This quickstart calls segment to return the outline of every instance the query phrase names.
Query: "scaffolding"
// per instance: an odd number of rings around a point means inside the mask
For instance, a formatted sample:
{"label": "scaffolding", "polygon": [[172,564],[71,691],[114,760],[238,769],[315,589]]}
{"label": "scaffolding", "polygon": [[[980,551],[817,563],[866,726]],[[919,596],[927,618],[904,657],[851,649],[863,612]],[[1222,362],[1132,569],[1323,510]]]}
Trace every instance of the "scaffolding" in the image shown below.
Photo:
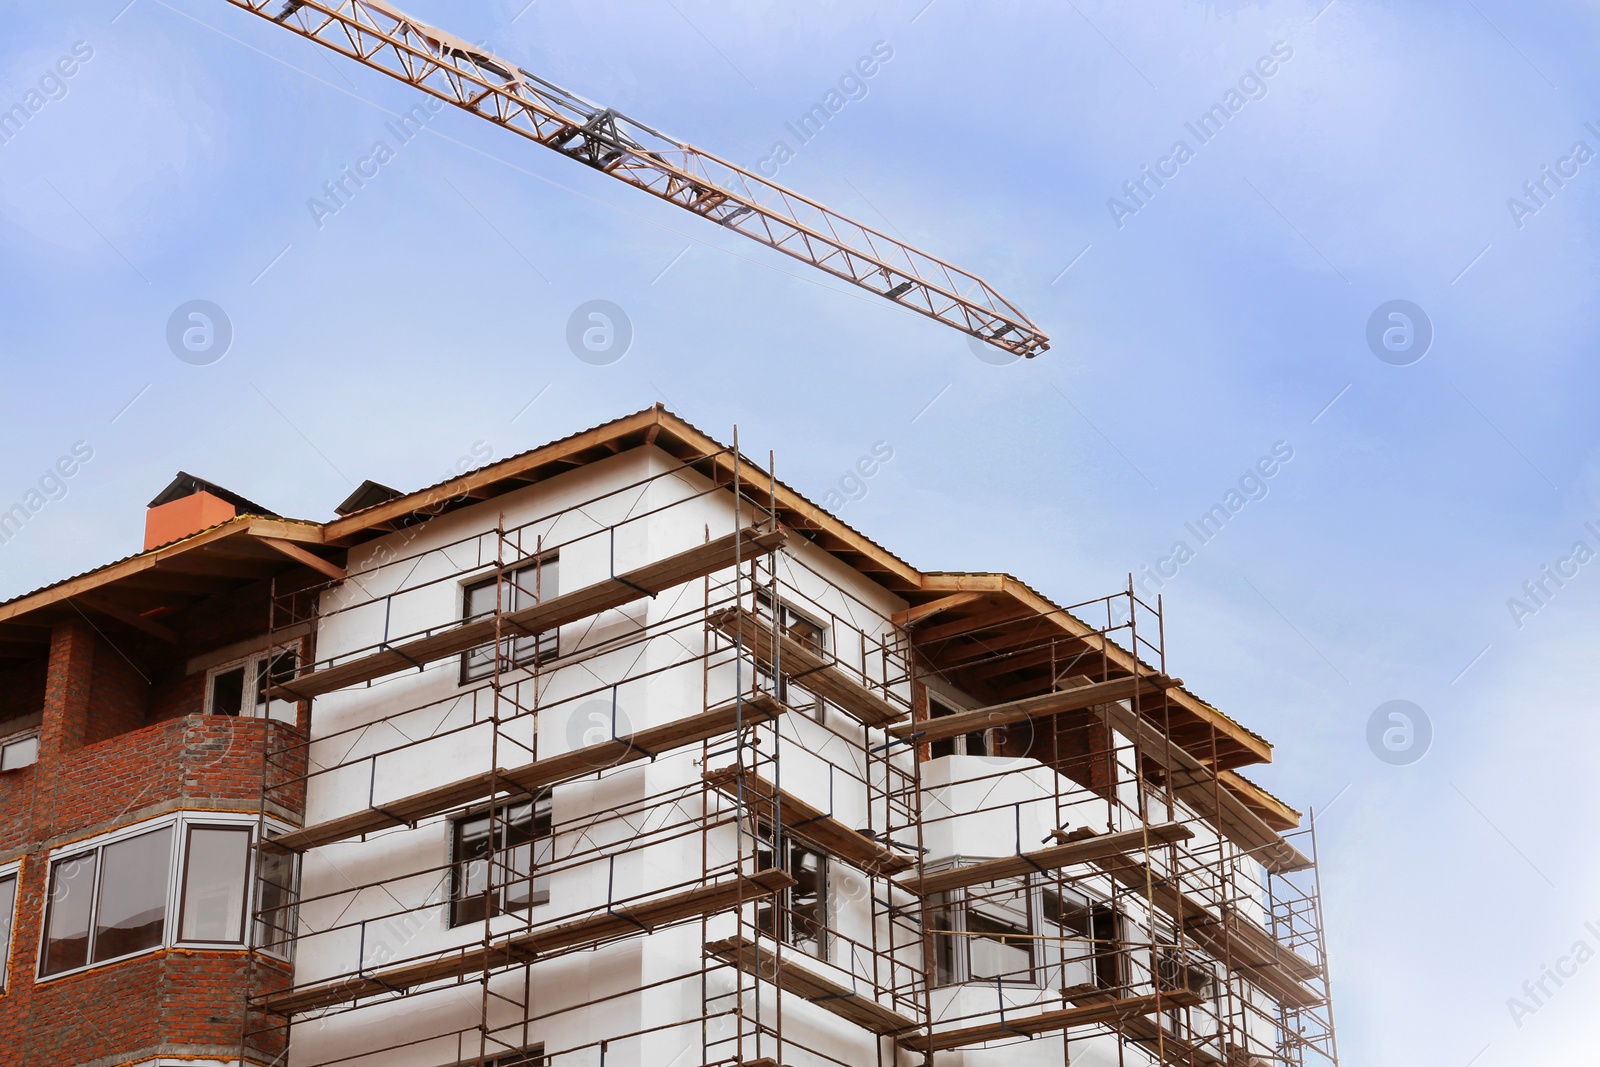
{"label": "scaffolding", "polygon": [[[1161,611],[1132,589],[1059,611],[1079,625],[1070,635],[1038,618],[1037,635],[962,665],[1001,669],[1020,654],[1051,667],[1044,691],[937,716],[929,694],[957,699],[960,686],[921,627],[897,623],[878,598],[780,521],[776,478],[732,449],[686,461],[640,459],[601,491],[552,486],[487,530],[411,521],[351,559],[346,579],[274,598],[272,645],[298,649],[294,669],[270,677],[270,697],[297,705],[300,724],[264,755],[253,985],[239,1061],[296,1067],[647,1064],[693,1067],[936,1064],[944,1053],[1004,1041],[1115,1042],[1120,1063],[1293,1067],[1336,1064],[1312,827],[1303,833],[1310,856],[1266,825],[1224,781],[1218,754],[1174,743]],[[305,825],[286,833],[268,826],[266,812],[306,807]]]}

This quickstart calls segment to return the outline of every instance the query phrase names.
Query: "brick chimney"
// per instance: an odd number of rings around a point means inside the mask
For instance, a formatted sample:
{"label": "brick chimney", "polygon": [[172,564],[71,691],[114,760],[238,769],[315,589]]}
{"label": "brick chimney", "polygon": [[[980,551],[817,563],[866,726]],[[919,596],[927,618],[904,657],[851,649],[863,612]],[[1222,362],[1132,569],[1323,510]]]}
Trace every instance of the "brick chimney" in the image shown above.
{"label": "brick chimney", "polygon": [[180,471],[172,483],[150,502],[147,513],[144,546],[145,551],[183,539],[226,522],[242,514],[277,517],[274,513],[218,485]]}

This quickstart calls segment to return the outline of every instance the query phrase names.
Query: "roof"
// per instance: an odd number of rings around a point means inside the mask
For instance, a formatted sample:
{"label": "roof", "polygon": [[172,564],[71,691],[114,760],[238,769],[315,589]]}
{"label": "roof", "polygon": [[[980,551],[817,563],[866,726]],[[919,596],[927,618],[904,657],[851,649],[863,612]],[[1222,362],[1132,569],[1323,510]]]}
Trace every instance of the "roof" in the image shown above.
{"label": "roof", "polygon": [[213,495],[232,505],[238,513],[271,517],[278,517],[276,513],[221,486],[180,470],[173,481],[149,503],[148,507],[155,508],[203,492]]}
{"label": "roof", "polygon": [[[302,564],[312,545],[322,569],[340,563],[345,549],[635,448],[654,446],[721,485],[739,477],[747,495],[776,515],[779,522],[910,605],[895,621],[908,628],[924,665],[954,680],[980,699],[1002,700],[1050,690],[1062,678],[1062,655],[1072,656],[1067,669],[1102,673],[1150,673],[1156,669],[1073,613],[1010,574],[920,570],[744,457],[658,404],[406,494],[369,481],[340,506],[341,516],[324,524],[260,517],[245,517],[0,604],[0,624],[98,588],[139,581],[161,587],[146,572],[181,574],[207,553],[233,557],[227,565],[259,576],[272,564],[276,573],[292,563],[279,541],[298,545]],[[1164,716],[1172,739],[1221,771],[1272,760],[1271,745],[1186,688],[1171,690]],[[153,609],[129,605],[147,618]]]}

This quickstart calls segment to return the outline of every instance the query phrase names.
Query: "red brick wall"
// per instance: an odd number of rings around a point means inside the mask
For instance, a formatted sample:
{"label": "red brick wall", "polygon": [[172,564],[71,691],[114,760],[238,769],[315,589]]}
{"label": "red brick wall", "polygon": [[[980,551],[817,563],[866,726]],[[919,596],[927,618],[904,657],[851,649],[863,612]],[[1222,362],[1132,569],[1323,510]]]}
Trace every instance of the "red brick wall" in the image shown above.
{"label": "red brick wall", "polygon": [[[249,958],[244,952],[165,950],[39,984],[35,983],[49,859],[85,838],[180,808],[255,812],[260,804],[264,747],[279,749],[304,737],[295,727],[260,720],[181,715],[141,726],[151,690],[143,678],[81,623],[59,624],[53,636],[38,765],[0,777],[0,863],[24,855],[7,990],[0,998],[0,1065],[69,1065],[102,1058],[136,1060],[158,1055],[227,1057],[237,1056],[249,979]],[[254,984],[257,992],[282,987],[287,968],[258,956]],[[186,680],[168,687],[161,706],[169,715],[184,707],[180,694],[200,691]],[[273,794],[296,813],[303,808],[304,784],[295,782]],[[303,750],[297,749],[275,777],[303,774]],[[263,1037],[258,1058],[268,1063],[280,1050]]]}
{"label": "red brick wall", "polygon": [[150,688],[148,681],[130,662],[104,639],[96,636],[91,670],[89,701],[91,712],[85,727],[84,743],[91,745],[122,733],[138,729],[145,724]]}

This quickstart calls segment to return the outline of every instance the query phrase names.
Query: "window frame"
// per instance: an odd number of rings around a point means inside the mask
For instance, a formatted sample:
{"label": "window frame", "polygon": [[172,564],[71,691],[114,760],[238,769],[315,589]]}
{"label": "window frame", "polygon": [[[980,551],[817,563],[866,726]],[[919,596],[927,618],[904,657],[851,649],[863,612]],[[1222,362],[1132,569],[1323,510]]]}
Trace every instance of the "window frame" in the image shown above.
{"label": "window frame", "polygon": [[[1028,977],[974,977],[971,960],[971,890],[991,886],[989,882],[937,894],[937,903],[930,904],[929,911],[939,924],[932,928],[935,957],[935,989],[976,983],[1027,986],[1054,990],[1056,981],[1065,979],[1069,966],[1081,965],[1088,969],[1095,989],[1118,990],[1128,978],[1126,954],[1120,950],[1100,951],[1101,935],[1110,931],[1114,945],[1124,917],[1110,901],[1077,887],[1067,890],[1082,900],[1085,920],[1089,925],[1088,952],[1068,958],[1063,947],[1065,924],[1046,918],[1045,894],[1058,893],[1055,879],[1035,874],[1001,881],[1020,882],[1027,902],[1027,948],[1030,960]],[[976,864],[980,859],[961,857],[929,869],[939,870]]]}
{"label": "window frame", "polygon": [[0,912],[0,925],[4,931],[4,937],[0,937],[0,996],[9,991],[12,972],[11,964],[18,930],[18,919],[22,902],[21,891],[22,860],[0,865],[0,887],[9,881],[13,887],[12,901],[9,916]]}
{"label": "window frame", "polygon": [[[510,608],[501,608],[502,614],[522,610],[516,603],[522,594],[532,597],[531,602],[522,607],[530,607],[561,594],[560,551],[553,551],[525,559],[512,566],[478,575],[459,584],[459,620],[461,624],[492,617],[495,610],[470,614],[472,594],[477,590],[494,587],[500,580],[510,590],[513,602]],[[502,635],[500,644],[508,646],[512,670],[547,665],[560,657],[560,626],[534,634]],[[493,677],[499,656],[484,664],[474,664],[473,656],[495,648],[495,642],[491,641],[460,653],[459,684],[465,686]],[[556,567],[552,592],[545,594],[543,571],[551,566]],[[536,578],[531,585],[521,580],[526,573]]]}
{"label": "window frame", "polygon": [[[447,928],[456,929],[547,906],[550,902],[549,887],[545,885],[541,899],[539,881],[549,875],[540,876],[538,857],[542,841],[552,852],[555,838],[553,792],[545,790],[530,800],[500,806],[505,809],[527,807],[532,829],[528,842],[502,845],[497,849],[491,840],[489,854],[484,857],[470,857],[465,854],[463,828],[489,816],[492,809],[486,806],[450,821],[450,873],[447,917]],[[472,918],[462,918],[463,903],[482,900],[486,892],[462,893],[468,864],[480,860],[487,863],[488,873],[495,870],[497,853],[514,850],[524,845],[528,848],[529,868],[526,875],[497,885],[489,884],[495,899],[485,909],[485,914]],[[511,907],[506,906],[506,890],[524,884],[528,887],[527,902]],[[545,832],[540,835],[541,805],[544,809]],[[543,866],[549,867],[554,855]]]}
{"label": "window frame", "polygon": [[[42,729],[38,726],[34,726],[0,738],[0,773],[11,773],[22,770],[37,764],[39,757],[40,735]],[[34,742],[34,750],[32,759],[25,763],[10,767],[3,767],[5,753],[13,747],[24,743],[30,740]]]}
{"label": "window frame", "polygon": [[[950,755],[992,755],[993,741],[991,728],[937,740],[929,743],[930,760]],[[965,710],[955,703],[929,691],[928,696],[928,721],[961,713]],[[970,752],[973,737],[979,739],[983,752]],[[942,710],[935,711],[936,707]]]}
{"label": "window frame", "polygon": [[[796,884],[757,901],[756,927],[776,941],[823,962],[831,962],[833,907],[832,881],[834,857],[799,836],[786,830],[781,834],[783,863],[777,864],[779,852],[769,821],[759,820],[755,829],[757,869],[777,868],[796,880]],[[818,907],[822,921],[801,941],[797,927],[801,921],[794,908],[794,895],[799,880],[792,868],[802,856],[814,857],[817,862],[818,877],[817,886]],[[763,915],[771,917],[770,928],[763,926]],[[762,868],[760,859],[764,855],[768,858],[767,868]],[[814,944],[817,950],[811,951],[807,944]]]}
{"label": "window frame", "polygon": [[[254,829],[246,824],[213,822],[196,819],[192,821],[180,820],[182,838],[176,883],[172,887],[177,896],[176,926],[174,943],[189,947],[208,947],[223,948],[250,947],[250,928],[253,917],[252,898],[252,877],[255,867],[253,854],[255,842]],[[181,935],[189,908],[188,880],[193,852],[193,838],[196,830],[224,830],[237,833],[242,830],[246,832],[246,845],[244,871],[245,890],[239,917],[239,937],[235,940],[186,939]]]}
{"label": "window frame", "polygon": [[[209,716],[244,719],[276,719],[281,721],[296,722],[298,715],[297,702],[271,698],[251,700],[253,693],[265,697],[264,689],[258,688],[252,689],[251,679],[255,678],[259,684],[263,664],[275,661],[284,656],[293,656],[295,660],[294,671],[299,671],[300,648],[298,641],[212,666],[205,671],[203,713]],[[215,711],[215,679],[219,675],[228,673],[241,668],[244,674],[242,685],[241,706],[238,714]]]}
{"label": "window frame", "polygon": [[[795,607],[787,598],[771,596],[765,589],[756,589],[755,594],[755,615],[762,625],[769,626],[775,618],[781,633],[812,649],[825,659],[830,659],[833,640],[832,629],[806,610]],[[790,679],[786,673],[773,671],[770,665],[757,662],[758,675],[770,690],[775,698],[793,710],[819,717],[827,704],[823,698]],[[798,624],[817,630],[817,639],[813,641],[807,637],[796,636],[793,631]],[[807,703],[792,702],[790,696],[791,687],[800,691],[809,699]]]}
{"label": "window frame", "polygon": [[[35,985],[77,975],[133,959],[179,948],[206,951],[248,952],[256,949],[254,913],[259,893],[257,853],[258,817],[222,813],[181,811],[123,827],[54,849],[45,857],[43,895],[33,977]],[[166,872],[162,935],[160,944],[97,961],[92,958],[102,887],[104,849],[165,828],[173,834]],[[245,891],[242,902],[244,939],[234,942],[186,939],[181,936],[191,828],[246,830],[250,832]],[[90,904],[84,963],[45,975],[56,870],[62,864],[88,855],[93,857],[93,874],[87,888]],[[269,829],[285,833],[291,828],[272,818]],[[276,958],[289,958],[264,948],[260,950]]]}

